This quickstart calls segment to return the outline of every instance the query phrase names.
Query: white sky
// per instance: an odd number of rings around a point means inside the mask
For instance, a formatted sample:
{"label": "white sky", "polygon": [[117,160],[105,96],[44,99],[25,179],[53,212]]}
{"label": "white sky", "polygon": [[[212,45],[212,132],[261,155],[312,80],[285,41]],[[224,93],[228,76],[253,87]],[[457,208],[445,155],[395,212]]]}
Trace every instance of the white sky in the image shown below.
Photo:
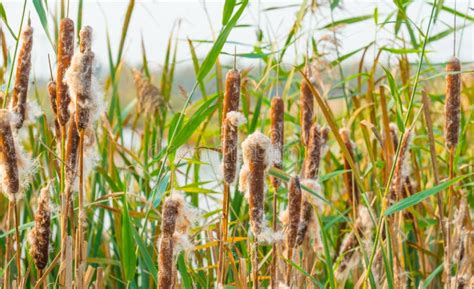
{"label": "white sky", "polygon": [[[136,1],[123,56],[127,62],[133,65],[141,65],[141,35],[143,35],[151,68],[156,70],[164,60],[168,38],[174,24],[178,19],[182,20],[179,36],[181,40],[178,47],[178,60],[182,68],[191,64],[189,50],[186,38],[197,40],[211,40],[212,34],[208,24],[210,20],[215,32],[220,30],[223,1],[200,1],[195,0],[181,1],[149,1]],[[84,0],[83,24],[94,27],[95,41],[93,48],[99,61],[99,65],[105,72],[108,68],[107,61],[106,28],[109,30],[115,60],[125,12],[129,1],[98,1]],[[300,1],[252,1],[238,24],[250,24],[255,27],[234,29],[228,40],[253,44],[256,39],[255,26],[259,23],[265,34],[270,31],[277,36],[279,47],[283,46],[286,37],[293,23],[298,7],[277,10],[258,14],[259,10],[269,7],[302,3]],[[33,59],[33,71],[38,78],[48,77],[47,54],[54,55],[32,3],[28,0],[27,11],[31,11],[32,23],[35,29]],[[372,19],[361,23],[344,27],[338,36],[341,43],[341,55],[374,41],[376,28]],[[375,6],[379,11],[379,21],[396,8],[392,1],[346,1],[342,4],[344,10],[338,9],[334,16],[335,20],[374,13]],[[458,32],[458,40],[462,38],[459,58],[463,61],[474,61],[474,32],[472,25],[463,31]],[[438,62],[446,60],[452,54],[452,35],[434,43],[428,47],[430,60]],[[426,1],[417,0],[408,9],[410,18],[425,31],[431,8]],[[9,23],[16,32],[19,26],[23,0],[3,0]],[[306,32],[309,26],[313,27],[312,33],[319,38],[328,32],[315,29],[330,22],[329,9],[322,9],[318,17],[305,23]],[[432,35],[447,29],[453,22],[452,14],[441,12],[440,18],[433,28]],[[305,53],[306,40],[303,36],[297,43],[296,47],[288,50],[285,62],[294,63],[294,56],[297,48],[299,56]],[[457,9],[474,17],[474,10],[467,9],[468,6],[474,7],[470,1],[457,1]],[[377,36],[379,45],[386,44],[393,33],[393,27],[390,32],[378,31]],[[198,55],[202,58],[209,49],[210,45],[196,43]],[[77,15],[77,1],[71,1],[70,15],[74,20]],[[236,47],[239,53],[251,52],[252,46],[240,46]],[[223,50],[232,53],[234,45],[225,45]],[[58,6],[57,1],[49,0],[50,9],[54,12],[54,5]],[[13,40],[9,34],[8,48],[13,51]],[[454,1],[445,1],[445,5],[453,7]],[[458,26],[463,25],[465,20],[458,17]],[[209,18],[208,22],[204,7],[207,7]],[[414,54],[411,59],[416,60],[418,55]],[[53,19],[49,19],[51,25]]]}

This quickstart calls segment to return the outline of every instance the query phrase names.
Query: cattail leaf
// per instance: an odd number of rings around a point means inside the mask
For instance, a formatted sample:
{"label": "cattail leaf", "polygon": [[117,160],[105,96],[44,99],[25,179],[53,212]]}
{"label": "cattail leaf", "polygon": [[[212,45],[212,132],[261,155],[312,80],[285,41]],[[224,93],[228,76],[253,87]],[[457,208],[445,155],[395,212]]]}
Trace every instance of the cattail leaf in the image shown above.
{"label": "cattail leaf", "polygon": [[16,42],[18,39],[16,35],[13,31],[9,25],[7,18],[7,13],[6,15],[5,9],[3,3],[0,3],[0,17],[3,21],[3,22],[7,27],[7,28],[12,36],[15,40]]}
{"label": "cattail leaf", "polygon": [[234,27],[241,16],[248,3],[248,0],[243,0],[240,5],[241,5],[239,9],[232,17],[222,30],[214,43],[214,44],[209,53],[208,53],[201,66],[197,78],[201,82],[210,71],[214,65],[216,60],[220,53],[230,33]]}
{"label": "cattail leaf", "polygon": [[296,263],[289,259],[285,258],[282,259],[287,263],[297,270],[310,279],[312,283],[316,285],[320,288],[325,288],[324,284],[323,284],[320,282],[309,273]]}
{"label": "cattail leaf", "polygon": [[320,28],[321,29],[327,29],[336,27],[340,25],[344,25],[356,23],[364,21],[373,18],[373,15],[362,15],[364,16],[359,16],[355,17],[347,18],[335,21]]}
{"label": "cattail leaf", "polygon": [[148,271],[151,275],[154,281],[155,280],[156,282],[156,277],[158,274],[158,272],[153,260],[149,253],[149,252],[145,244],[142,239],[139,235],[135,228],[131,226],[133,236],[138,246],[138,252],[139,252],[142,259],[145,264]]}
{"label": "cattail leaf", "polygon": [[186,142],[189,138],[196,130],[199,126],[210,114],[216,110],[217,106],[215,102],[217,97],[213,97],[208,100],[204,102],[188,121],[178,130],[174,138],[172,138],[172,142],[170,146],[170,152],[173,152]]}
{"label": "cattail leaf", "polygon": [[345,60],[346,60],[359,52],[367,48],[367,47],[372,45],[374,43],[370,43],[367,45],[362,47],[348,53],[344,55],[342,55],[338,58],[332,61],[331,61],[330,65],[333,66],[335,66],[341,63]]}
{"label": "cattail leaf", "polygon": [[226,25],[230,18],[234,10],[236,4],[236,0],[226,0],[224,6],[222,18],[222,25]]}
{"label": "cattail leaf", "polygon": [[181,252],[178,258],[178,270],[179,270],[182,283],[183,287],[186,289],[192,289],[193,287],[191,278],[187,270],[186,264],[185,263],[184,254],[182,253]]}
{"label": "cattail leaf", "polygon": [[382,50],[395,54],[407,54],[416,53],[420,53],[420,50],[415,48],[397,48],[383,47]]}
{"label": "cattail leaf", "polygon": [[421,202],[425,199],[448,188],[449,187],[471,175],[463,175],[442,183],[429,189],[422,191],[403,199],[397,203],[391,206],[385,211],[384,215],[388,216],[394,213],[415,205]]}
{"label": "cattail leaf", "polygon": [[397,86],[396,82],[393,76],[390,71],[386,67],[382,66],[383,69],[386,75],[389,85],[391,95],[393,96],[397,105],[396,115],[397,117],[397,124],[400,130],[403,131],[405,130],[404,123],[402,115],[403,109],[403,107],[401,99]]}
{"label": "cattail leaf", "polygon": [[54,45],[49,32],[48,26],[47,15],[43,5],[43,1],[39,0],[33,0],[33,3],[36,11],[40,20],[42,26],[52,46],[54,47]]}
{"label": "cattail leaf", "polygon": [[[192,40],[188,38],[188,43],[190,51],[194,69],[196,76],[199,72],[200,66],[195,49]],[[197,80],[201,91],[202,97],[205,99],[207,99],[207,93],[205,87],[205,86],[202,80]]]}
{"label": "cattail leaf", "polygon": [[323,225],[322,226],[321,233],[323,244],[325,259],[325,266],[326,268],[330,286],[331,289],[335,289],[336,288],[336,284],[334,274],[332,258],[330,250],[328,236],[321,219],[318,213],[316,213],[318,220],[319,224]]}
{"label": "cattail leaf", "polygon": [[420,288],[423,289],[425,289],[429,287],[429,286],[436,276],[437,275],[441,272],[442,272],[443,268],[443,264],[440,264],[436,269],[431,272],[429,276],[423,281]]}
{"label": "cattail leaf", "polygon": [[130,218],[128,209],[128,205],[125,196],[123,199],[124,203],[122,215],[122,226],[121,230],[122,238],[122,261],[124,272],[125,277],[127,281],[131,281],[134,277],[136,270],[137,257],[136,252],[136,247],[134,241],[132,224]]}

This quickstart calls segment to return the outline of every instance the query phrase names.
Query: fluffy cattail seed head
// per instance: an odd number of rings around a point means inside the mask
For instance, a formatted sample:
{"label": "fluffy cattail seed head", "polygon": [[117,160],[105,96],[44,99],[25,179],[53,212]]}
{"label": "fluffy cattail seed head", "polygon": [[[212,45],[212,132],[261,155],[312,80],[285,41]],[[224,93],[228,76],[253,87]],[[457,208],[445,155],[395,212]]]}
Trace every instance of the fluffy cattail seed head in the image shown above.
{"label": "fluffy cattail seed head", "polygon": [[224,122],[225,118],[230,111],[239,111],[240,91],[240,86],[241,80],[240,73],[237,69],[232,69],[227,72],[226,77],[225,91],[223,103],[223,110],[222,114],[223,120]]}
{"label": "fluffy cattail seed head", "polygon": [[245,117],[241,113],[234,111],[228,112],[223,124],[223,169],[224,179],[227,183],[231,183],[234,181],[236,172],[238,151],[238,126],[245,122]]}
{"label": "fluffy cattail seed head", "polygon": [[75,120],[79,131],[86,129],[90,121],[92,106],[96,105],[92,95],[92,73],[94,57],[94,53],[90,49],[91,45],[92,29],[88,26],[81,29],[80,50],[74,54],[70,65],[66,73],[66,81],[75,104]]}
{"label": "fluffy cattail seed head", "polygon": [[288,190],[288,223],[286,241],[287,239],[287,246],[291,248],[295,247],[296,244],[297,234],[300,218],[301,208],[302,194],[300,182],[298,177],[291,177]]}
{"label": "fluffy cattail seed head", "polygon": [[264,185],[265,169],[273,162],[270,151],[271,149],[271,143],[268,137],[257,131],[249,136],[247,138],[242,144],[242,148],[244,161],[244,166],[241,172],[241,180],[243,180],[242,173],[246,173],[246,183],[245,188],[248,193],[250,216],[250,222],[252,231],[254,235],[258,235],[261,233],[263,220],[264,208]]}
{"label": "fluffy cattail seed head", "polygon": [[40,195],[38,199],[38,206],[37,211],[35,215],[35,225],[33,229],[30,234],[30,240],[31,244],[30,253],[34,261],[37,268],[41,270],[45,268],[48,262],[49,248],[50,236],[51,232],[50,228],[51,216],[50,200],[49,191],[49,185],[41,190]]}
{"label": "fluffy cattail seed head", "polygon": [[18,118],[15,126],[17,129],[21,128],[25,119],[26,109],[26,104],[28,89],[29,76],[31,68],[31,53],[33,42],[33,28],[28,24],[24,30],[23,30],[21,38],[22,38],[22,46],[18,58],[16,70],[16,77],[14,86],[13,90],[12,107],[16,114]]}
{"label": "fluffy cattail seed head", "polygon": [[85,26],[81,29],[80,34],[80,52],[83,53],[91,50],[92,38],[92,27],[88,26]]}
{"label": "fluffy cattail seed head", "polygon": [[455,147],[458,142],[460,122],[460,112],[461,74],[461,65],[459,59],[453,56],[449,61],[446,67],[446,72],[448,73],[446,76],[446,88],[445,111],[445,132],[446,146],[450,149]]}
{"label": "fluffy cattail seed head", "polygon": [[[310,136],[310,130],[312,125],[314,108],[314,102],[313,95],[310,88],[311,84],[304,79],[301,81],[300,94],[300,108],[301,130],[303,144],[307,144]],[[305,68],[305,74],[308,79],[312,77],[311,74],[311,69],[309,64]]]}
{"label": "fluffy cattail seed head", "polygon": [[68,107],[70,102],[70,98],[67,85],[64,78],[66,71],[70,65],[74,50],[74,24],[72,20],[68,18],[65,18],[60,21],[59,36],[57,58],[57,86],[56,90],[57,96],[56,98],[58,111],[58,119],[61,126],[65,126],[69,119],[69,114]]}
{"label": "fluffy cattail seed head", "polygon": [[12,133],[10,117],[10,113],[6,110],[2,109],[0,112],[0,170],[2,178],[1,182],[2,182],[3,191],[7,194],[10,200],[15,200],[20,187],[19,180],[18,168],[17,159],[17,154],[15,146],[15,141]]}
{"label": "fluffy cattail seed head", "polygon": [[[279,161],[274,164],[275,168],[281,169],[282,167],[283,154],[284,136],[284,105],[283,101],[281,97],[274,97],[271,102],[271,110],[270,114],[271,126],[271,142],[275,149],[277,154],[279,154]],[[272,185],[276,188],[279,186],[280,182],[279,178],[271,177]]]}

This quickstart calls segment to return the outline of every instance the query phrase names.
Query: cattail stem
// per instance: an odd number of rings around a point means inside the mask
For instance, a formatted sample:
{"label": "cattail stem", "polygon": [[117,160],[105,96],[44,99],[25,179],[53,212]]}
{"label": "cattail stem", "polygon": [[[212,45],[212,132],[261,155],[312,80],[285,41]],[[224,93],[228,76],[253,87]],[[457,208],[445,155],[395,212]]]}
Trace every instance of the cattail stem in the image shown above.
{"label": "cattail stem", "polygon": [[252,288],[254,289],[258,289],[259,287],[259,282],[258,280],[259,276],[259,272],[258,265],[259,267],[258,256],[258,238],[256,235],[253,240],[253,242],[251,246],[252,248],[251,252],[252,274],[253,285]]}
{"label": "cattail stem", "polygon": [[221,238],[219,242],[218,263],[218,284],[224,284],[225,274],[225,245],[227,241],[228,235],[228,218],[230,191],[230,185],[224,181],[223,200],[222,220],[221,223]]}
{"label": "cattail stem", "polygon": [[21,245],[19,229],[20,224],[19,217],[18,209],[17,207],[16,200],[13,200],[12,203],[14,213],[15,227],[15,235],[17,248],[16,249],[16,262],[18,278],[17,277],[18,282],[22,283],[21,268]]}

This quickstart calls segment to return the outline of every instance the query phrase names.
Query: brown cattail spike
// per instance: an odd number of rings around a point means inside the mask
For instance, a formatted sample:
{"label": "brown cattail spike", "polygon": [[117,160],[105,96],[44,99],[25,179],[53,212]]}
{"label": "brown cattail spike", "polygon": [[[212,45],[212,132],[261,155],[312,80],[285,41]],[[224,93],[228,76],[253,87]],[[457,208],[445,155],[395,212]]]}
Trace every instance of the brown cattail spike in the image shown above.
{"label": "brown cattail spike", "polygon": [[304,162],[304,170],[305,178],[311,179],[316,178],[319,172],[320,161],[322,152],[322,143],[323,139],[321,137],[321,130],[318,124],[316,123],[311,127],[310,136],[307,144],[306,155]]}
{"label": "brown cattail spike", "polygon": [[241,123],[245,121],[244,116],[238,112],[234,111],[230,111],[227,115],[224,121],[223,130],[223,166],[224,180],[229,184],[233,182],[235,178],[237,164],[238,148],[238,127]]}
{"label": "brown cattail spike", "polygon": [[56,91],[57,95],[56,99],[58,111],[58,119],[61,126],[64,127],[70,118],[68,108],[70,102],[70,98],[67,85],[64,80],[65,73],[70,65],[74,50],[74,24],[72,20],[68,18],[65,18],[60,21],[59,35],[57,59],[57,87]]}
{"label": "brown cattail spike", "polygon": [[33,28],[29,25],[22,31],[22,42],[23,42],[18,58],[16,70],[16,77],[13,91],[12,106],[13,109],[18,116],[18,120],[15,126],[17,129],[21,128],[25,119],[26,109],[26,102],[28,90],[28,86],[29,78],[31,67],[31,54],[33,42]]}
{"label": "brown cattail spike", "polygon": [[179,204],[171,198],[167,198],[163,206],[162,220],[162,224],[161,228],[163,237],[172,237],[175,231],[176,227],[176,219],[178,214]]}
{"label": "brown cattail spike", "polygon": [[71,189],[75,181],[77,174],[78,149],[79,147],[80,137],[76,122],[70,121],[67,134],[66,155],[65,157],[66,161],[66,183],[70,189]]}
{"label": "brown cattail spike", "polygon": [[240,84],[241,80],[239,71],[235,69],[232,69],[227,72],[226,77],[225,91],[223,103],[223,108],[222,117],[224,122],[225,118],[230,111],[239,111],[240,91]]}
{"label": "brown cattail spike", "polygon": [[49,191],[49,185],[48,187],[43,188],[38,199],[38,206],[37,211],[35,215],[35,226],[31,232],[30,239],[31,244],[30,253],[36,265],[37,269],[41,270],[45,268],[48,262],[49,248],[50,236],[51,232],[50,228],[51,216],[50,202]]}
{"label": "brown cattail spike", "polygon": [[176,222],[178,215],[179,208],[180,204],[171,198],[171,197],[166,199],[163,206],[162,219],[162,224],[161,228],[162,232],[162,236],[160,240],[159,249],[159,264],[158,289],[169,289],[174,288],[173,283],[173,235],[175,231],[176,227]]}
{"label": "brown cattail spike", "polygon": [[445,132],[446,146],[450,149],[454,148],[458,142],[460,123],[460,112],[461,74],[461,65],[459,59],[453,56],[449,61],[446,67],[447,76],[446,77],[446,89],[445,112]]}
{"label": "brown cattail spike", "polygon": [[[271,102],[271,110],[270,114],[271,126],[271,142],[275,149],[278,155],[278,159],[274,166],[279,169],[282,169],[283,152],[284,138],[284,105],[283,101],[281,97],[274,97]],[[272,185],[276,188],[279,186],[280,182],[279,178],[271,177]]]}
{"label": "brown cattail spike", "polygon": [[313,216],[313,208],[310,202],[305,201],[302,206],[300,220],[296,238],[296,246],[300,246],[303,242],[304,241],[309,224]]}
{"label": "brown cattail spike", "polygon": [[286,236],[287,243],[288,248],[295,248],[296,244],[297,233],[300,219],[301,208],[302,194],[300,182],[298,177],[294,177],[290,179],[288,194],[288,219],[289,217],[287,232],[287,238]]}
{"label": "brown cattail spike", "polygon": [[[300,110],[301,128],[301,132],[303,144],[307,143],[310,136],[310,131],[312,124],[314,108],[314,102],[313,95],[310,88],[311,84],[307,82],[304,78],[301,83],[300,92]],[[308,63],[305,68],[305,74],[310,80],[312,76],[311,68]]]}
{"label": "brown cattail spike", "polygon": [[48,95],[50,99],[51,108],[55,116],[57,116],[57,112],[56,93],[56,82],[53,80],[48,82]]}
{"label": "brown cattail spike", "polygon": [[14,139],[10,123],[10,113],[6,110],[0,110],[0,168],[2,172],[2,184],[3,190],[8,196],[11,200],[15,200],[20,187],[18,174],[17,155]]}
{"label": "brown cattail spike", "polygon": [[[357,206],[359,202],[359,191],[354,179],[353,180],[353,176],[349,161],[344,157],[344,169],[348,171],[344,175],[344,180],[346,191],[352,203],[352,205]],[[350,138],[350,133],[348,129],[344,128],[339,130],[339,132],[342,139],[346,147],[349,152],[349,154],[353,161],[355,161],[354,156],[354,147],[353,143]]]}

